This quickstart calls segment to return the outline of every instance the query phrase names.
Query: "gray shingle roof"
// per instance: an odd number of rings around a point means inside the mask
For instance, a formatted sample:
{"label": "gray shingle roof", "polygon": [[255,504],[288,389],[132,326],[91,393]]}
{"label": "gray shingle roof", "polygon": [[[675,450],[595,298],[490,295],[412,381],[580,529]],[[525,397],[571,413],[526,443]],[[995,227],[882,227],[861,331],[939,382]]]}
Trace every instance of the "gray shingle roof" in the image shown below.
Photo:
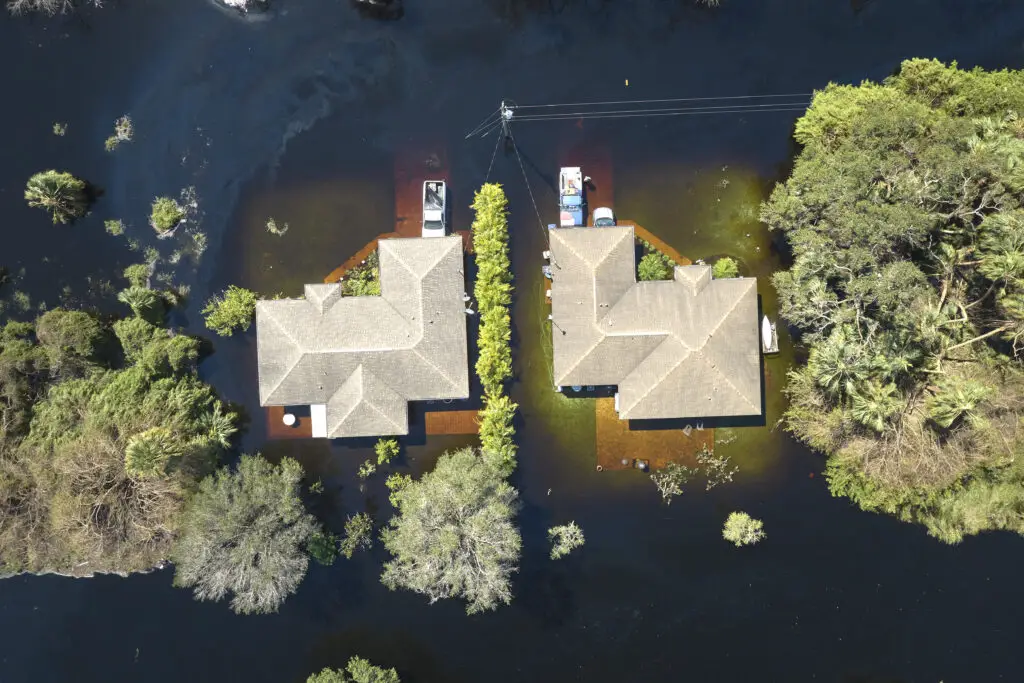
{"label": "gray shingle roof", "polygon": [[759,344],[755,278],[713,279],[710,265],[677,266],[671,281],[637,282],[635,275],[635,246],[633,226],[597,228],[558,228],[550,230],[552,262],[552,331],[554,351],[554,381],[557,386],[588,385],[617,385],[619,394],[619,414],[622,419],[744,416],[761,414]]}
{"label": "gray shingle roof", "polygon": [[459,235],[440,238],[402,238],[378,241],[381,296],[342,297],[340,284],[306,284],[304,299],[260,300],[256,308],[259,385],[261,406],[326,404],[329,438],[406,434],[408,430],[408,400],[468,398],[469,390],[462,245]]}

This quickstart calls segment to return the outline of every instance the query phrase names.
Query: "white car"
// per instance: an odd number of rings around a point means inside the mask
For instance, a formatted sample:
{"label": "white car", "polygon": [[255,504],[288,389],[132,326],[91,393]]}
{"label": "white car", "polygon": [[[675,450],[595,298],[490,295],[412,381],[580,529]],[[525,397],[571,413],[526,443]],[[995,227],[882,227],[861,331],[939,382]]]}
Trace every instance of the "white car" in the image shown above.
{"label": "white car", "polygon": [[446,183],[442,180],[428,180],[423,183],[422,212],[423,216],[422,223],[422,237],[444,237],[447,233],[446,200]]}
{"label": "white car", "polygon": [[607,227],[616,225],[616,219],[613,210],[607,207],[594,208],[593,217],[595,227]]}

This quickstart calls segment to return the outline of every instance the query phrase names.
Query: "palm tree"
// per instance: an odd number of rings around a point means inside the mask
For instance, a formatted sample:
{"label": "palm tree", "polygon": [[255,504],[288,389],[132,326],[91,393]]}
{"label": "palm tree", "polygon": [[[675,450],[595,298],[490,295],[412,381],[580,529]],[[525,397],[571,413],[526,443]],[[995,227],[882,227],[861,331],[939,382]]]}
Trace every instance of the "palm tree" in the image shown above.
{"label": "palm tree", "polygon": [[137,317],[150,321],[155,318],[157,313],[162,311],[162,301],[159,295],[151,289],[134,285],[118,293],[118,300],[129,306]]}
{"label": "palm tree", "polygon": [[25,197],[30,207],[41,207],[50,212],[54,223],[67,223],[86,214],[88,207],[88,201],[85,182],[65,172],[49,170],[33,175],[26,184]]}
{"label": "palm tree", "polygon": [[168,461],[177,454],[173,446],[173,437],[169,429],[162,427],[155,427],[135,435],[129,440],[125,454],[125,469],[132,476],[140,478],[147,478],[161,476],[165,473]]}
{"label": "palm tree", "polygon": [[851,403],[850,414],[853,419],[879,433],[884,432],[889,420],[900,411],[904,403],[903,399],[894,383],[882,384],[876,381],[871,381],[860,386],[851,396]]}
{"label": "palm tree", "polygon": [[204,413],[200,418],[201,424],[211,439],[225,449],[230,448],[231,444],[231,438],[237,431],[235,424],[235,415],[230,413],[225,414],[222,409],[222,403],[216,402],[212,411]]}
{"label": "palm tree", "polygon": [[983,384],[973,380],[959,380],[947,379],[938,387],[938,391],[928,400],[927,405],[930,417],[938,426],[948,429],[961,419],[965,420],[973,425],[979,424],[982,419],[976,412],[977,407],[991,394],[991,389]]}
{"label": "palm tree", "polygon": [[808,359],[808,369],[818,385],[829,395],[834,398],[851,395],[855,386],[860,382],[866,381],[870,374],[870,364],[866,356],[866,350],[858,343],[852,340],[846,328],[838,326],[828,338],[813,348]]}

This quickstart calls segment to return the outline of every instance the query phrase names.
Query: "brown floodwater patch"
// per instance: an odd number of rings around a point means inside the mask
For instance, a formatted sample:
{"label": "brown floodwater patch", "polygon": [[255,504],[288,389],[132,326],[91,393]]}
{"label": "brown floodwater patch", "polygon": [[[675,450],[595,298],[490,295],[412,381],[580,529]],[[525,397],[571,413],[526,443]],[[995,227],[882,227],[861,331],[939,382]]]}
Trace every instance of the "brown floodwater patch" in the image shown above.
{"label": "brown floodwater patch", "polygon": [[710,450],[714,450],[714,429],[693,430],[688,435],[681,429],[659,430],[643,430],[631,429],[629,421],[620,419],[614,407],[614,398],[600,398],[595,400],[595,414],[597,466],[600,470],[620,470],[636,468],[638,463],[643,463],[652,470],[662,469],[670,463],[693,463],[696,455],[706,446]]}

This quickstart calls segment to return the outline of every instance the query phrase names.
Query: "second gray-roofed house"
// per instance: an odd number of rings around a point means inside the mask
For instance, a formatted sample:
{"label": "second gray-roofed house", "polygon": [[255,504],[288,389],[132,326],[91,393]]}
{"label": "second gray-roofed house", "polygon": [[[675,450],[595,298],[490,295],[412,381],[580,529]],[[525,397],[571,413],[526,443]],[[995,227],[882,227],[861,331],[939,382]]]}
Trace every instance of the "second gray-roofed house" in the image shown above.
{"label": "second gray-roofed house", "polygon": [[426,238],[402,238],[379,240],[378,250],[381,296],[342,296],[340,284],[306,284],[304,299],[259,300],[256,310],[260,402],[262,406],[310,405],[313,436],[333,438],[408,434],[408,405],[409,401],[468,398],[469,384],[462,240],[460,236]]}
{"label": "second gray-roofed house", "polygon": [[652,419],[761,415],[761,383],[756,278],[713,279],[710,265],[676,266],[672,281],[637,281],[633,226],[599,227],[550,229],[552,321],[554,382],[559,389],[583,385],[617,386],[616,407],[621,419]]}

